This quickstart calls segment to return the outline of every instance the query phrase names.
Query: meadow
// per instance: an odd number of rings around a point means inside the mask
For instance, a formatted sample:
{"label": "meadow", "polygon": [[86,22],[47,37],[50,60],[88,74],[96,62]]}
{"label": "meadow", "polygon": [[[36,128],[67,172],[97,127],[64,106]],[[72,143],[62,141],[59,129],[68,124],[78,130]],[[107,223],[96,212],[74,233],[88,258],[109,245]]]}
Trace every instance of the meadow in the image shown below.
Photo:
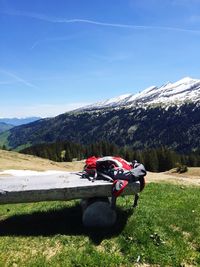
{"label": "meadow", "polygon": [[81,219],[82,214],[80,205],[78,200],[66,202],[47,202],[24,204],[0,205],[0,266],[81,266],[103,266],[200,266],[200,187],[170,184],[164,183],[149,183],[141,194],[138,207],[134,210],[131,206],[133,200],[131,196],[121,197],[117,200],[117,222],[112,228],[104,229],[91,229],[83,227]]}

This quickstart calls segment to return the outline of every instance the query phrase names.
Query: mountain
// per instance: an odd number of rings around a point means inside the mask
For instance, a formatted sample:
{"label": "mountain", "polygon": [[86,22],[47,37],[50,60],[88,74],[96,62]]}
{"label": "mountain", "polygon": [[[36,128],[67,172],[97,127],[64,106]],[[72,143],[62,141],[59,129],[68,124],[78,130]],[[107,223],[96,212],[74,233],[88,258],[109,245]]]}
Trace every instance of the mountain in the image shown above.
{"label": "mountain", "polygon": [[200,102],[200,80],[194,79],[186,77],[174,83],[169,82],[165,84],[160,87],[152,86],[146,89],[139,93],[135,94],[125,94],[118,97],[113,98],[84,107],[78,111],[88,110],[92,110],[105,108],[124,107],[122,106],[129,107],[135,106],[142,107],[146,107],[160,105],[167,107],[174,105],[181,105],[185,103],[195,103]]}
{"label": "mountain", "polygon": [[200,80],[185,78],[175,83],[168,83],[160,87],[150,87],[140,93],[133,95],[125,95],[94,104],[77,110],[62,114],[56,117],[44,119],[27,124],[12,128],[7,132],[0,135],[0,144],[6,144],[9,148],[20,149],[29,146],[41,143],[51,143],[61,141],[70,141],[89,144],[101,140],[106,140],[121,146],[127,145],[135,149],[141,149],[153,147],[166,146],[180,152],[194,151],[200,149],[200,139],[199,135],[200,129]]}
{"label": "mountain", "polygon": [[0,133],[8,130],[12,128],[13,127],[15,127],[13,125],[2,122],[0,122]]}
{"label": "mountain", "polygon": [[0,118],[0,124],[1,122],[5,123],[10,124],[14,126],[17,126],[25,124],[36,121],[37,120],[42,119],[39,117],[28,117],[26,118]]}

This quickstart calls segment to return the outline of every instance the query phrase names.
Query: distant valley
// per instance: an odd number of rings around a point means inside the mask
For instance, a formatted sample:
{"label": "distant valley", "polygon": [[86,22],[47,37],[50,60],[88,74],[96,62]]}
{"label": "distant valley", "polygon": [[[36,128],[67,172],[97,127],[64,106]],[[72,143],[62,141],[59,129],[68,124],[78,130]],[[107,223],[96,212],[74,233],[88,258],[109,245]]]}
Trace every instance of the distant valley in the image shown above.
{"label": "distant valley", "polygon": [[17,126],[25,124],[41,119],[40,117],[28,117],[26,118],[0,118],[0,123],[5,123],[13,126]]}

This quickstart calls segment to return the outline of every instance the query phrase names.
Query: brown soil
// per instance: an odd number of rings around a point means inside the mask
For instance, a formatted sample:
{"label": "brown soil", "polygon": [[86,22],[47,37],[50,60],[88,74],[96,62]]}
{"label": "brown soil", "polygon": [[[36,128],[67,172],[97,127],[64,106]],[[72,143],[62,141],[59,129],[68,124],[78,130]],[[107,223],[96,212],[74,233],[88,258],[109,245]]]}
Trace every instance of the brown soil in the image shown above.
{"label": "brown soil", "polygon": [[[183,185],[189,185],[200,186],[200,168],[193,168],[189,168],[188,172],[182,174],[178,174],[173,172],[169,172],[157,173],[148,172],[146,179],[147,183],[150,182],[164,182]],[[195,175],[194,176],[194,171],[195,171]],[[194,170],[192,169],[196,169]]]}

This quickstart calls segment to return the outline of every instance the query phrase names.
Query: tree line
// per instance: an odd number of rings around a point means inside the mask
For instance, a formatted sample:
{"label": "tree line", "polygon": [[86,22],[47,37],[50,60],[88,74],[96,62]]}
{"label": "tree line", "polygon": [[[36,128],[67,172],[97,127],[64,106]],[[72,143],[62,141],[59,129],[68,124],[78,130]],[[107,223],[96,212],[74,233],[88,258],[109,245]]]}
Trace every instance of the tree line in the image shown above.
{"label": "tree line", "polygon": [[21,153],[33,155],[59,162],[66,162],[74,160],[81,160],[91,156],[106,156],[108,155],[119,156],[129,161],[137,160],[138,162],[143,163],[148,171],[159,172],[165,171],[171,169],[180,165],[184,165],[194,167],[200,167],[200,150],[189,154],[180,154],[172,150],[162,146],[158,148],[154,148],[141,150],[135,150],[128,146],[120,147],[112,143],[104,141],[93,143],[88,145],[84,145],[70,142],[59,142],[48,144],[40,144],[26,148],[20,151]]}

